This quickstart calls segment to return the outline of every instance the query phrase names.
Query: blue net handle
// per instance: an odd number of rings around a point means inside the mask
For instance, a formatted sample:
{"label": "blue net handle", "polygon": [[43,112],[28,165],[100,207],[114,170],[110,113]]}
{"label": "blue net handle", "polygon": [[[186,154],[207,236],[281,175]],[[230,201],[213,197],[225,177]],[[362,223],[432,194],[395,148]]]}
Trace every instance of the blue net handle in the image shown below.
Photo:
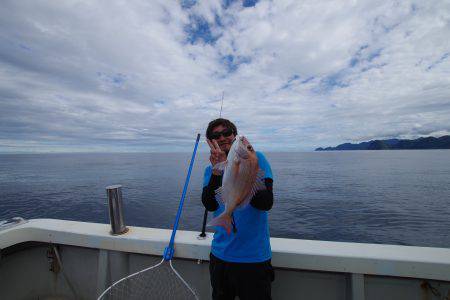
{"label": "blue net handle", "polygon": [[178,209],[170,241],[168,246],[165,248],[163,256],[164,256],[164,260],[168,261],[172,259],[174,252],[174,241],[179,221],[180,217],[181,217],[182,209],[187,190],[188,185],[189,183],[190,177],[194,162],[197,150],[200,137],[200,134],[197,135],[195,146],[191,159],[188,171],[183,190]]}

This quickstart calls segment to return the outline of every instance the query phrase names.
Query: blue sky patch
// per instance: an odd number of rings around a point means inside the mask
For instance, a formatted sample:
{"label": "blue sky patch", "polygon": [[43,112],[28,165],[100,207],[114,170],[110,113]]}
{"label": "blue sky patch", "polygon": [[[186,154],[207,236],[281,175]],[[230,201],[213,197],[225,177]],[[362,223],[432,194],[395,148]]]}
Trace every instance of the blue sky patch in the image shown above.
{"label": "blue sky patch", "polygon": [[365,61],[370,63],[371,62],[376,58],[381,56],[381,51],[382,53],[383,48],[375,49],[377,50],[367,53],[363,53],[367,51],[363,51],[370,47],[367,45],[363,45],[356,51],[355,55],[351,58],[349,63],[349,67],[354,67],[361,63]]}
{"label": "blue sky patch", "polygon": [[213,36],[210,29],[210,25],[203,17],[195,15],[190,15],[189,20],[190,18],[190,23],[185,26],[184,30],[187,35],[186,39],[189,43],[193,44],[201,42],[208,44],[214,44],[218,37]]}
{"label": "blue sky patch", "polygon": [[376,58],[380,56],[381,56],[382,49],[380,49],[382,48],[378,49],[371,53],[367,56],[367,60],[370,62]]}
{"label": "blue sky patch", "polygon": [[112,76],[112,82],[115,84],[119,85],[125,82],[125,80],[126,76],[120,73],[118,73]]}
{"label": "blue sky patch", "polygon": [[355,66],[360,62],[359,58],[355,57],[352,57],[349,64],[351,66],[349,67],[353,67]]}
{"label": "blue sky patch", "polygon": [[337,73],[339,74],[335,74],[325,77],[321,82],[327,90],[337,87],[341,88],[349,86],[348,85],[342,81],[342,77],[341,74]]}
{"label": "blue sky patch", "polygon": [[243,0],[243,7],[254,7],[258,1],[259,0]]}
{"label": "blue sky patch", "polygon": [[362,72],[360,73],[366,72],[372,69],[380,69],[387,65],[387,63],[383,63],[379,64],[374,64],[367,67],[365,67],[360,70]]}
{"label": "blue sky patch", "polygon": [[279,90],[287,89],[288,88],[295,84],[296,82],[300,84],[305,84],[311,81],[316,77],[312,76],[311,76],[305,79],[301,80],[301,76],[300,76],[296,74],[296,75],[291,76],[287,81]]}
{"label": "blue sky patch", "polygon": [[305,84],[313,80],[314,79],[316,78],[313,76],[310,77],[302,81],[301,80],[301,84]]}
{"label": "blue sky patch", "polygon": [[222,7],[226,9],[231,5],[236,2],[242,2],[242,6],[245,7],[254,7],[259,0],[223,0],[222,3]]}
{"label": "blue sky patch", "polygon": [[197,2],[196,0],[181,0],[180,4],[183,9],[189,9],[194,6]]}
{"label": "blue sky patch", "polygon": [[320,94],[331,92],[333,89],[338,88],[344,88],[349,86],[349,84],[344,81],[343,78],[343,71],[336,73],[325,77],[321,80],[318,86],[312,89],[313,92]]}
{"label": "blue sky patch", "polygon": [[300,76],[296,74],[294,75],[289,78],[288,79],[286,83],[280,88],[281,90],[289,88],[292,84],[293,82],[301,78],[300,77]]}
{"label": "blue sky patch", "polygon": [[[210,23],[203,17],[192,13],[189,17],[189,23],[183,28],[187,36],[185,41],[191,44],[195,44],[199,42],[202,42],[206,44],[214,44],[220,36],[216,36],[212,34],[211,27],[222,27],[224,26],[220,16],[217,14],[215,14],[214,23]],[[181,4],[182,9],[188,10],[192,8],[198,1],[192,0],[182,0],[180,6]],[[254,6],[259,1],[255,0],[244,0],[241,4],[245,7],[250,7]],[[223,0],[222,5],[226,10],[232,3],[237,2],[234,0]]]}
{"label": "blue sky patch", "polygon": [[231,55],[226,55],[221,58],[221,63],[226,67],[228,72],[230,73],[234,72],[238,69],[241,64],[247,64],[251,62],[251,59],[248,57],[237,56]]}
{"label": "blue sky patch", "polygon": [[367,49],[368,47],[368,45],[366,44],[364,45],[363,45],[357,50],[355,54],[351,59],[349,63],[349,66],[352,67],[356,66],[359,62],[360,63],[363,50]]}

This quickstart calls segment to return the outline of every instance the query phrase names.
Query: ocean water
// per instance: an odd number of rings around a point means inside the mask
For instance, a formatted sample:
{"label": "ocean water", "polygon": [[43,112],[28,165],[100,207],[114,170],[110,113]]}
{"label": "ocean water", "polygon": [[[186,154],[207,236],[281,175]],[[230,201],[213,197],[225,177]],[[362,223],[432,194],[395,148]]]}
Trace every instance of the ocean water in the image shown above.
{"label": "ocean water", "polygon": [[[450,150],[400,151],[353,151],[329,152],[265,153],[272,167],[274,175],[274,205],[269,214],[271,236],[304,239],[442,247],[450,248]],[[126,225],[166,228],[172,228],[178,206],[191,154],[124,153],[120,154],[0,154],[0,220],[17,216],[28,218],[53,218],[104,223],[109,223],[105,187],[114,184],[122,184]],[[203,169],[208,162],[208,154],[198,152],[179,228],[200,231],[204,210],[201,199]]]}

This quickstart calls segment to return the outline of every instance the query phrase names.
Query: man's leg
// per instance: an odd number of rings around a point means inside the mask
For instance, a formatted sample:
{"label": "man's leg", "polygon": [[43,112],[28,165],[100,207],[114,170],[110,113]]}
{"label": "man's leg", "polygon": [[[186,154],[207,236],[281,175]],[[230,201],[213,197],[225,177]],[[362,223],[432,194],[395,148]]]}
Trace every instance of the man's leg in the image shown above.
{"label": "man's leg", "polygon": [[209,265],[211,284],[213,290],[212,293],[212,299],[217,300],[231,300],[235,298],[234,290],[230,283],[228,278],[229,272],[229,265],[227,262],[223,261],[216,257],[211,253],[210,256],[210,263]]}
{"label": "man's leg", "polygon": [[269,259],[269,261],[259,263],[245,263],[233,264],[233,268],[231,276],[233,283],[236,287],[236,293],[240,300],[271,300],[271,284],[274,279],[274,272]]}

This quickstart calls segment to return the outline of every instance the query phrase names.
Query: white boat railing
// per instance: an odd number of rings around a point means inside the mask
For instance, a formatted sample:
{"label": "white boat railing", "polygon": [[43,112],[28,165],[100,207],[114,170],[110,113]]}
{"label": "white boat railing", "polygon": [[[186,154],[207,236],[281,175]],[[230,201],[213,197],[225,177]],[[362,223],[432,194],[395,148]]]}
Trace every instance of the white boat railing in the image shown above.
{"label": "white boat railing", "polygon": [[[274,267],[283,268],[373,275],[418,278],[450,281],[450,249],[442,248],[389,245],[335,242],[278,238],[271,238],[272,256],[272,263]],[[32,241],[127,252],[154,255],[161,255],[170,238],[171,230],[130,226],[128,233],[118,236],[110,235],[110,225],[106,224],[80,222],[50,219],[34,219],[13,227],[0,231],[0,249],[6,248],[16,244]],[[197,239],[198,232],[180,230],[177,234],[175,242],[175,257],[187,259],[202,260],[209,260],[209,256],[212,234],[208,233],[206,238],[202,240]],[[354,280],[359,280],[356,274]]]}

